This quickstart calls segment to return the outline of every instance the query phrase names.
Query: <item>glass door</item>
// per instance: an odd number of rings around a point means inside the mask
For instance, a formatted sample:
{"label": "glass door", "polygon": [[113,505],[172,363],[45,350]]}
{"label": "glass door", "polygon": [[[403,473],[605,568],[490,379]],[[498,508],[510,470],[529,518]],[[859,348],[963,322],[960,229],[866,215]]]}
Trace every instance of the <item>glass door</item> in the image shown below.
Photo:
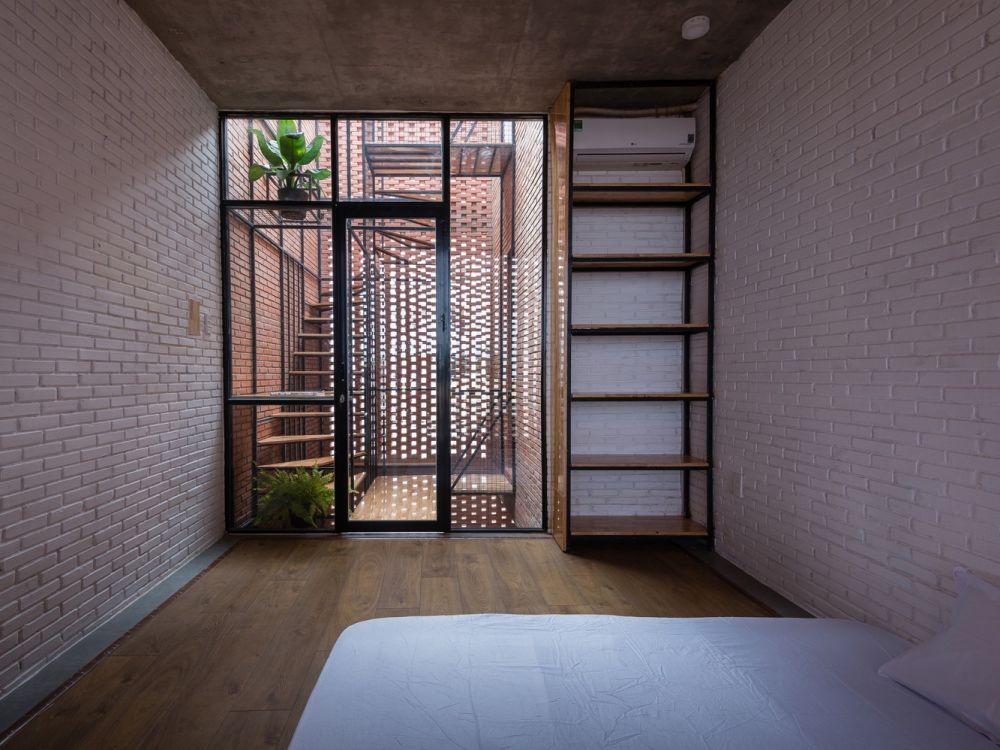
{"label": "glass door", "polygon": [[339,480],[345,483],[346,503],[338,503],[348,530],[402,529],[445,530],[449,522],[450,472],[448,389],[448,245],[437,218],[406,215],[398,216],[406,207],[395,206],[390,210],[376,208],[364,216],[348,216],[342,220],[343,262],[345,269],[340,286],[341,329],[344,348],[341,371],[341,407],[346,425],[346,446],[337,455],[346,456]]}

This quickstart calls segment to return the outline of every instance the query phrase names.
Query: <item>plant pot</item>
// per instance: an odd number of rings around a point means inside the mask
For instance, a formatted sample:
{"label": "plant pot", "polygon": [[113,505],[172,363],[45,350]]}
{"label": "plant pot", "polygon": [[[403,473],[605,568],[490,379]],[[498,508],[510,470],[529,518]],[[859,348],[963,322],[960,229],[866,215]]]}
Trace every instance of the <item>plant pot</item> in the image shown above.
{"label": "plant pot", "polygon": [[[278,189],[278,197],[280,201],[299,202],[305,202],[309,200],[310,195],[308,190],[300,187],[283,187]],[[280,209],[279,213],[282,219],[290,221],[304,221],[306,217],[306,210],[297,208],[290,208],[288,209]]]}

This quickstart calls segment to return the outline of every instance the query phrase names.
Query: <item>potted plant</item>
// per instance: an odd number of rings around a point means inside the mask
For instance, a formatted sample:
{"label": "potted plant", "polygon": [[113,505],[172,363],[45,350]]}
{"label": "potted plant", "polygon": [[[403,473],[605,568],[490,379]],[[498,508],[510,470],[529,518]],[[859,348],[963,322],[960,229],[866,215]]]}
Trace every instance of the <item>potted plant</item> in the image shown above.
{"label": "potted plant", "polygon": [[260,500],[255,525],[266,528],[318,528],[320,522],[329,512],[334,500],[334,491],[330,486],[331,476],[314,467],[309,469],[299,468],[294,471],[275,471],[259,475],[258,487],[264,493]]}
{"label": "potted plant", "polygon": [[[307,146],[304,132],[299,130],[294,120],[281,118],[277,123],[276,139],[269,139],[259,128],[248,128],[255,137],[260,150],[268,164],[251,163],[248,175],[251,183],[267,175],[272,175],[278,180],[278,200],[301,202],[308,201],[310,190],[317,186],[318,181],[328,178],[332,172],[329,168],[310,169],[306,167],[318,158],[325,138],[319,134]],[[305,220],[306,212],[301,209],[285,209],[279,212],[283,218],[296,221]]]}

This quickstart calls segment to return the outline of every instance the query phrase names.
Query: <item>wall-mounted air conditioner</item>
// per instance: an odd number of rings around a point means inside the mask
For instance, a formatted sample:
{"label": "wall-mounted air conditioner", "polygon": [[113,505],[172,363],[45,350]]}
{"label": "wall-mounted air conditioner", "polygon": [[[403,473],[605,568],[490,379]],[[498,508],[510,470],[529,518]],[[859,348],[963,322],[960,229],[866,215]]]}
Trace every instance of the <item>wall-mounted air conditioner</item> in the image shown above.
{"label": "wall-mounted air conditioner", "polygon": [[669,171],[681,169],[689,162],[695,143],[696,123],[694,117],[594,118],[574,119],[574,171]]}

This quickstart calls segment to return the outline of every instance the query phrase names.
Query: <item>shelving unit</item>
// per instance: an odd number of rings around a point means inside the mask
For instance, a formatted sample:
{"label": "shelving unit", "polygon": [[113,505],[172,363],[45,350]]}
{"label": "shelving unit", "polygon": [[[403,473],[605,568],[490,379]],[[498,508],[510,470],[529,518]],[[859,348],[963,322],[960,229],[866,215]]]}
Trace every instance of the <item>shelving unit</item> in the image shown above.
{"label": "shelving unit", "polygon": [[[611,176],[575,175],[572,168],[573,138],[570,126],[563,169],[571,179],[564,199],[566,251],[565,308],[554,313],[563,316],[566,348],[565,434],[556,433],[555,439],[565,450],[565,548],[573,538],[654,536],[669,537],[699,537],[711,544],[714,531],[712,493],[712,375],[714,267],[714,155],[715,85],[709,81],[659,82],[631,83],[575,82],[569,91],[568,120],[573,123],[580,105],[608,109],[609,105],[592,97],[595,90],[612,90],[611,99],[644,102],[633,109],[667,108],[679,102],[672,92],[665,103],[648,100],[658,92],[677,87],[700,92],[688,108],[698,120],[696,147],[702,149],[675,182],[654,178],[642,182],[643,174]],[[587,388],[575,389],[572,374],[574,344],[591,337],[630,337],[630,342],[676,336],[681,350],[677,388],[598,388],[590,381]],[[627,285],[620,273],[681,274],[682,298],[679,319],[650,322],[603,320],[575,321],[573,314],[573,281],[581,275],[608,274],[608,283]],[[614,409],[652,402],[674,403],[680,411],[681,436],[677,445],[661,444],[614,446],[637,451],[629,454],[573,450],[573,410],[602,404],[601,419],[614,419]],[[587,513],[574,512],[574,471],[615,473],[670,472],[679,474],[682,509],[660,515],[624,515],[612,506],[606,514],[594,513],[594,499],[589,497]],[[609,226],[617,225],[610,212],[620,209],[632,211],[622,217],[640,215],[642,209],[677,208],[683,217],[683,247],[674,249],[666,237],[661,247],[636,249],[609,239],[608,246],[596,252],[591,242],[585,252],[574,252],[573,226],[581,210],[604,209]],[[595,366],[595,357],[615,357],[611,340],[597,355],[589,354],[590,369],[600,372],[604,361]],[[693,518],[692,497],[692,476],[699,476],[699,519]],[[704,296],[698,310],[692,309],[696,273]],[[695,406],[698,410],[701,444],[693,447]],[[694,352],[703,357],[702,370],[695,372]],[[691,240],[696,221],[700,234],[697,244]],[[562,196],[555,195],[554,204],[559,211]],[[623,294],[622,307],[629,305],[628,294]],[[592,275],[586,289],[596,288]],[[557,476],[564,467],[555,466]]]}

